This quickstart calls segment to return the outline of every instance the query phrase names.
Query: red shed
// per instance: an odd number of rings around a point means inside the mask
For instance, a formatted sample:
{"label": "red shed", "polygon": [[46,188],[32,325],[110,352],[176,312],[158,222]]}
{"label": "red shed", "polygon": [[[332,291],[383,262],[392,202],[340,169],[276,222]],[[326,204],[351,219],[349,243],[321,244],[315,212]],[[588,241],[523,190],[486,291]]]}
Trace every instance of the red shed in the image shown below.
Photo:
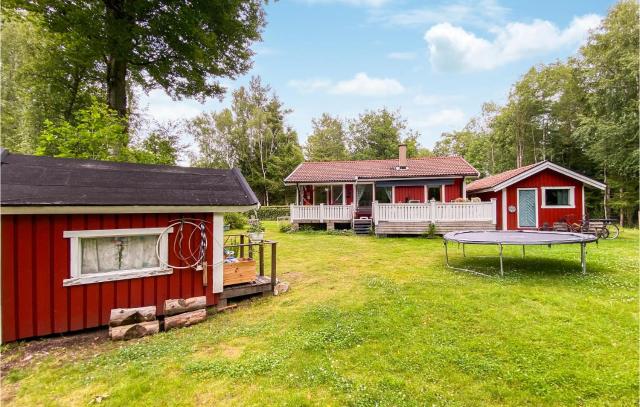
{"label": "red shed", "polygon": [[[31,156],[11,154],[4,150],[1,155],[2,180],[1,187],[1,323],[3,343],[30,337],[74,331],[107,325],[111,308],[156,305],[160,313],[165,299],[206,295],[208,305],[215,305],[223,288],[223,213],[247,211],[258,206],[258,200],[238,170],[191,168]],[[167,227],[174,221],[187,218],[201,227],[208,246],[186,247],[186,242],[176,238],[178,231]],[[187,263],[177,257],[175,247],[183,247],[186,252],[200,249],[206,274],[196,268],[175,268]]]}
{"label": "red shed", "polygon": [[469,197],[478,197],[484,200],[496,199],[497,228],[502,230],[533,229],[552,224],[566,217],[571,217],[578,221],[585,215],[585,186],[605,190],[606,185],[583,175],[548,161],[544,161],[508,171],[471,182],[466,189]]}

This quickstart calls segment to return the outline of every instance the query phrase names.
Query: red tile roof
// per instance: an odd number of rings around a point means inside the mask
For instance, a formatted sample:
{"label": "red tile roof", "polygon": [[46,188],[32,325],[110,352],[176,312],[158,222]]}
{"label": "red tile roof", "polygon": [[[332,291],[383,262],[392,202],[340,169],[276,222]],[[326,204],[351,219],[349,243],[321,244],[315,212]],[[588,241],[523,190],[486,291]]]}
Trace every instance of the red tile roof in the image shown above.
{"label": "red tile roof", "polygon": [[312,162],[304,162],[299,166],[285,179],[285,183],[322,182],[335,182],[354,181],[356,177],[363,179],[410,178],[458,176],[478,176],[478,171],[460,156],[451,156],[447,157],[431,157],[408,159],[407,169],[397,169],[398,159],[378,160]]}
{"label": "red tile roof", "polygon": [[504,182],[520,174],[529,170],[546,162],[546,161],[540,162],[510,170],[491,176],[477,180],[469,184],[466,188],[467,192],[473,192],[495,187],[495,186]]}

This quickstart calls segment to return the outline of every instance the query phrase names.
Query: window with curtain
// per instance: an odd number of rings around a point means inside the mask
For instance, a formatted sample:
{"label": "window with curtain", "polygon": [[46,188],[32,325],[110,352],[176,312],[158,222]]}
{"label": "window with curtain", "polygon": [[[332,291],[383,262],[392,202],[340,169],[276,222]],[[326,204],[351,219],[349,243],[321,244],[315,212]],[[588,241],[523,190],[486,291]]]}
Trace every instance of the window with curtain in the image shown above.
{"label": "window with curtain", "polygon": [[373,192],[373,188],[372,184],[358,184],[356,189],[357,195],[357,205],[361,207],[370,207],[372,204]]}
{"label": "window with curtain", "polygon": [[376,186],[375,192],[375,196],[376,200],[380,203],[391,203],[392,201],[392,187],[382,187]]}
{"label": "window with curtain", "polygon": [[342,205],[343,203],[343,186],[341,185],[333,185],[331,188],[331,204],[334,205]]}
{"label": "window with curtain", "polygon": [[428,188],[428,192],[427,201],[431,201],[433,199],[436,201],[441,201],[441,195],[442,187],[440,186],[431,186],[429,187]]}

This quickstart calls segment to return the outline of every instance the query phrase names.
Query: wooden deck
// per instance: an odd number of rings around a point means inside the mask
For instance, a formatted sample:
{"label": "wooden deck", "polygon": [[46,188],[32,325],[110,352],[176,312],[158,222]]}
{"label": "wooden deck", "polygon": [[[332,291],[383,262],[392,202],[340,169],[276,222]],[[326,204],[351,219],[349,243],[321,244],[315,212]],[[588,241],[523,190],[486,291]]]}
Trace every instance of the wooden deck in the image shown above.
{"label": "wooden deck", "polygon": [[[379,222],[375,229],[375,235],[421,235],[427,233],[431,222],[396,222],[387,221],[383,222]],[[462,230],[495,230],[497,226],[490,221],[442,221],[434,223],[436,227],[435,234],[444,234],[451,231]]]}

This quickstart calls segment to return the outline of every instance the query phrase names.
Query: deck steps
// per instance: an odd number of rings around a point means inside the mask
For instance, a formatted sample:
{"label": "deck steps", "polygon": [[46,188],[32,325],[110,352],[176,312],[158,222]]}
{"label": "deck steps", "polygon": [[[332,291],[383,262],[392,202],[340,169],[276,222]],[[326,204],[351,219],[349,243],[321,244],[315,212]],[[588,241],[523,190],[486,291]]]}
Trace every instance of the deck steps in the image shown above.
{"label": "deck steps", "polygon": [[372,224],[372,220],[370,219],[354,219],[353,222],[353,229],[355,234],[358,235],[368,235],[370,232]]}

